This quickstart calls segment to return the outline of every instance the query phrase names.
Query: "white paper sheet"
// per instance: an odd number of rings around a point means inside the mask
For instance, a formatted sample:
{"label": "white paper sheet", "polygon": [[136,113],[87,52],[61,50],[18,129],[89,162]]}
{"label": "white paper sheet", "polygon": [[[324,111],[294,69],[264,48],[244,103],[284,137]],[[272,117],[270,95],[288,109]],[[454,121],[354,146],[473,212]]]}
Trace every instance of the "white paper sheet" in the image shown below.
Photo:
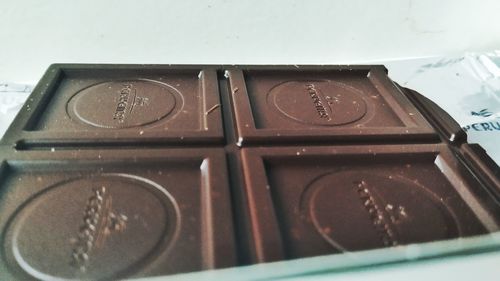
{"label": "white paper sheet", "polygon": [[3,135],[14,118],[19,111],[26,100],[28,96],[32,90],[32,85],[9,83],[4,83],[0,82],[0,136],[4,136]]}

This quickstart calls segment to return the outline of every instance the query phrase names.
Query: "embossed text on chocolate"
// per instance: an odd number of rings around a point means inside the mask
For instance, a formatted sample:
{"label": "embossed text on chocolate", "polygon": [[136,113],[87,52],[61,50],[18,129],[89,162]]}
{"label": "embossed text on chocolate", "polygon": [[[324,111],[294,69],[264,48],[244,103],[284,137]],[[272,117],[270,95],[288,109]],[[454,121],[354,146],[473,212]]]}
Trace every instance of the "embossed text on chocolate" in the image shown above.
{"label": "embossed text on chocolate", "polygon": [[326,108],[323,104],[320,97],[318,92],[314,84],[305,84],[307,92],[312,100],[314,107],[320,118],[330,119],[330,117]]}
{"label": "embossed text on chocolate", "polygon": [[383,210],[377,203],[371,192],[367,186],[365,181],[361,181],[357,182],[354,182],[356,190],[363,205],[369,216],[373,226],[376,231],[380,237],[384,246],[394,246],[398,245],[396,234],[393,226],[391,222],[387,217]]}
{"label": "embossed text on chocolate", "polygon": [[119,95],[118,102],[115,111],[113,119],[116,120],[121,123],[124,122],[127,107],[130,94],[132,91],[132,84],[126,84],[123,86],[125,87],[120,90]]}
{"label": "embossed text on chocolate", "polygon": [[121,214],[117,215],[112,212],[112,198],[107,194],[107,190],[105,186],[101,186],[100,188],[92,188],[92,194],[87,201],[87,202],[84,212],[83,222],[80,226],[76,239],[70,239],[74,244],[71,257],[72,259],[71,265],[77,268],[82,272],[85,272],[90,258],[90,254],[93,249],[98,248],[105,242],[106,237],[110,235],[112,231],[121,231],[125,230],[127,218],[125,215]]}

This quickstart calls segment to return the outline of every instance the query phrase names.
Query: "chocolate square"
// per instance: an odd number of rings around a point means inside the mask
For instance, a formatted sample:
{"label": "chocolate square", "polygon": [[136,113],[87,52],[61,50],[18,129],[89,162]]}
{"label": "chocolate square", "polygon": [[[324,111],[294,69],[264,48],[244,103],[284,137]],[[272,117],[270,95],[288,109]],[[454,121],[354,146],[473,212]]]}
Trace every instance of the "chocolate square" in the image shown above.
{"label": "chocolate square", "polygon": [[389,142],[439,140],[436,132],[420,113],[402,93],[400,89],[388,78],[384,68],[378,66],[354,67],[316,68],[312,67],[262,69],[254,68],[233,69],[226,71],[230,86],[230,93],[235,115],[239,144],[251,143],[304,143],[308,142],[321,143],[335,143],[351,141],[378,141],[383,140]]}
{"label": "chocolate square", "polygon": [[30,147],[58,145],[63,146],[90,144],[115,144],[160,143],[164,144],[193,143],[223,143],[223,133],[216,71],[214,69],[194,67],[96,65],[53,65],[48,70],[5,135],[3,143]]}
{"label": "chocolate square", "polygon": [[0,226],[3,255],[0,260],[0,274],[2,280],[25,279],[112,279],[128,277],[153,276],[232,266],[236,264],[236,258],[228,182],[224,152],[218,149],[208,150],[204,149],[146,150],[94,150],[42,152],[22,152],[6,155],[1,170]]}
{"label": "chocolate square", "polygon": [[321,255],[442,240],[488,233],[499,229],[499,206],[479,186],[481,186],[445,145],[412,145],[402,146],[382,145],[378,146],[359,146],[244,148],[242,154],[244,181],[244,196],[248,200],[249,228],[253,236],[253,259],[260,262]]}

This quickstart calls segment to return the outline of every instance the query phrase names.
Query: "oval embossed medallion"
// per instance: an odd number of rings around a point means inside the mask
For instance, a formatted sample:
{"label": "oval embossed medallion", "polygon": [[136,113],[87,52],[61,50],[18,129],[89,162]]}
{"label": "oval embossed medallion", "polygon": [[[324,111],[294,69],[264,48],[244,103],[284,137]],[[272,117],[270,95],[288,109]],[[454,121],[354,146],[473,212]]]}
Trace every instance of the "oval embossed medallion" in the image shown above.
{"label": "oval embossed medallion", "polygon": [[433,241],[458,236],[459,230],[455,215],[447,205],[436,195],[428,189],[413,181],[400,176],[390,176],[367,172],[357,171],[342,171],[324,175],[313,181],[304,192],[301,201],[301,211],[305,217],[309,217],[320,235],[337,250],[348,251],[393,246],[404,244]]}
{"label": "oval embossed medallion", "polygon": [[88,125],[101,128],[113,128],[115,129],[142,126],[153,123],[164,118],[173,113],[174,109],[178,106],[175,95],[180,95],[175,89],[165,84],[147,80],[132,80],[130,81],[117,81],[100,83],[89,87],[82,90],[72,97],[67,106],[67,111],[71,118],[78,120]]}
{"label": "oval embossed medallion", "polygon": [[268,102],[277,109],[280,113],[293,120],[301,123],[328,126],[339,126],[355,122],[363,118],[366,114],[367,110],[367,106],[362,96],[353,89],[340,83],[331,81],[290,81],[281,84],[273,88],[268,95]]}
{"label": "oval embossed medallion", "polygon": [[4,245],[8,254],[20,268],[33,277],[42,280],[65,279],[97,279],[117,277],[137,270],[143,265],[154,259],[157,254],[167,250],[169,243],[175,238],[180,222],[178,207],[172,197],[160,186],[153,182],[143,178],[124,174],[107,174],[90,178],[81,178],[57,184],[39,194],[25,204],[9,224]]}

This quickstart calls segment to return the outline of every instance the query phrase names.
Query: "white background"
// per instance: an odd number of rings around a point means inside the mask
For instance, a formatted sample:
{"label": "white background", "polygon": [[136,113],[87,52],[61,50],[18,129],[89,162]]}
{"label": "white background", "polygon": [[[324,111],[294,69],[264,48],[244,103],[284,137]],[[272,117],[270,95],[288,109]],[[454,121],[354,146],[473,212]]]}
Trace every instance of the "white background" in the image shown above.
{"label": "white background", "polygon": [[260,1],[228,1],[222,0],[200,1],[189,0],[169,1],[150,0],[136,1],[126,0],[122,1],[88,0],[84,1],[50,0],[44,1],[0,0],[0,81],[35,83],[49,64],[58,62],[163,63],[189,63],[193,64],[216,63],[261,64],[311,64],[362,63],[381,60],[439,55],[452,55],[469,51],[491,50],[500,46],[500,0],[471,1],[445,0],[382,0],[378,1],[345,0],[305,1],[290,0]]}

